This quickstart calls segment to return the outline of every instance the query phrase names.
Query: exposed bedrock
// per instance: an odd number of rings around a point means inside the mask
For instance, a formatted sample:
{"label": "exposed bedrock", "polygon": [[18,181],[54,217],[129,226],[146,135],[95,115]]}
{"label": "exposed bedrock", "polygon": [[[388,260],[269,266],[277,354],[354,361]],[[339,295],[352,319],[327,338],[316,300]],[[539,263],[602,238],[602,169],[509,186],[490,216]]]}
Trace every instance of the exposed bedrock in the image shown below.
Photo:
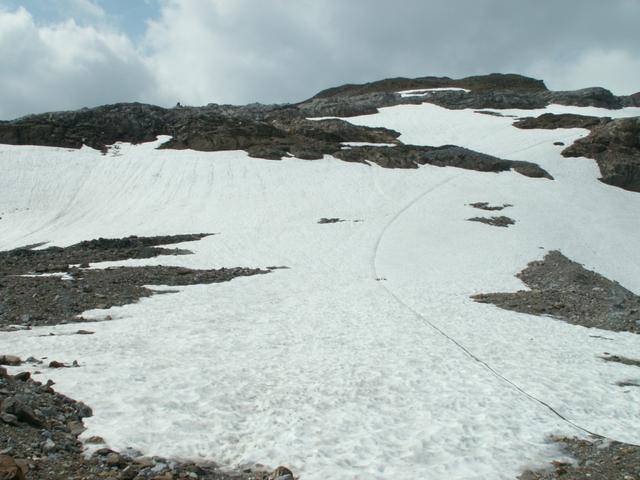
{"label": "exposed bedrock", "polygon": [[[311,116],[349,116],[375,113],[378,108],[402,104],[416,104],[427,102],[451,109],[477,109],[488,108],[503,109],[507,108],[528,109],[543,108],[552,103],[579,106],[590,106],[614,109],[630,106],[640,106],[640,93],[629,96],[615,96],[609,91],[600,87],[587,88],[574,91],[549,91],[542,81],[514,74],[492,74],[489,75],[456,79],[445,77],[426,77],[413,79],[401,78],[390,79],[358,85],[347,85],[326,90],[297,105]],[[397,93],[404,90],[426,90],[436,88],[462,88],[470,91],[426,91],[417,96],[403,96]]]}
{"label": "exposed bedrock", "polygon": [[640,193],[640,117],[617,119],[597,125],[591,128],[591,133],[586,137],[578,140],[561,153],[566,157],[586,157],[595,159],[600,169],[602,182]]}
{"label": "exposed bedrock", "polygon": [[590,129],[599,125],[605,124],[611,121],[611,117],[598,117],[573,114],[560,114],[546,113],[536,117],[527,117],[517,120],[512,124],[516,127],[522,129],[548,129],[571,128],[581,128]]}
{"label": "exposed bedrock", "polygon": [[542,261],[531,262],[524,270],[517,275],[531,290],[512,293],[494,293],[473,295],[473,299],[481,303],[489,303],[508,310],[537,315],[546,315],[579,325],[615,331],[625,331],[635,333],[640,332],[640,297],[623,287],[619,283],[610,280],[595,272],[587,270],[581,265],[572,261],[556,250],[547,254]]}
{"label": "exposed bedrock", "polygon": [[484,154],[460,147],[453,146],[430,147],[426,146],[399,145],[394,147],[371,147],[367,146],[344,149],[333,154],[341,160],[352,162],[372,162],[386,168],[416,168],[420,165],[448,166],[485,172],[501,172],[513,169],[519,173],[528,177],[553,179],[550,174],[536,164],[529,162],[506,160]]}
{"label": "exposed bedrock", "polygon": [[566,157],[588,157],[596,160],[600,170],[602,182],[631,191],[640,192],[640,117],[615,119],[569,114],[554,114],[549,113],[534,117],[529,117],[518,120],[512,124],[517,128],[530,129],[584,128],[589,129],[591,133],[586,137],[578,140],[564,150],[561,154]]}
{"label": "exposed bedrock", "polygon": [[[125,103],[67,112],[56,112],[23,117],[12,121],[0,122],[0,143],[20,145],[37,145],[76,148],[86,145],[106,152],[109,145],[119,142],[139,143],[154,140],[159,134],[173,137],[159,148],[197,150],[201,151],[244,150],[256,158],[279,159],[291,156],[311,160],[334,154],[343,160],[352,161],[362,150],[344,154],[341,147],[344,142],[399,144],[399,133],[388,129],[357,126],[338,119],[311,121],[310,117],[347,116],[375,113],[380,107],[428,102],[452,109],[513,108],[531,109],[544,107],[552,103],[617,109],[626,106],[640,106],[640,93],[619,98],[603,88],[591,88],[567,92],[550,92],[542,81],[514,74],[493,74],[457,79],[445,77],[397,78],[357,85],[347,85],[326,90],[307,100],[296,104],[270,105],[253,104],[240,106],[210,104],[202,107],[184,107],[166,108],[136,103]],[[515,122],[518,128],[557,128],[578,127],[591,129],[593,134],[565,150],[565,156],[588,156],[598,161],[604,182],[630,190],[640,191],[640,171],[638,156],[638,120],[612,120],[605,118],[548,114]],[[374,158],[365,159],[392,168],[415,167],[414,157],[424,157],[420,147],[413,147],[407,159],[387,158],[397,154],[365,152]],[[440,157],[423,163],[448,165],[458,162],[461,168],[472,168],[482,171],[497,171],[483,162],[476,167],[467,161],[441,160],[445,155],[439,152]],[[519,171],[528,170],[530,176],[548,176],[540,173],[540,168],[522,164]],[[415,97],[398,93],[406,90],[421,90]],[[459,89],[428,91],[434,89]]]}

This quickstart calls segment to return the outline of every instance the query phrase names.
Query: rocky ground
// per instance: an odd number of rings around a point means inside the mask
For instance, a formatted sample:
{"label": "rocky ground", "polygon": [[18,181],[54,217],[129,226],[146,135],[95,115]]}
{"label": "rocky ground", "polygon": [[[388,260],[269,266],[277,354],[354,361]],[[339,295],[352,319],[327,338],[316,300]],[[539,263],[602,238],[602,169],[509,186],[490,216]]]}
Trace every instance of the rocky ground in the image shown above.
{"label": "rocky ground", "polygon": [[514,220],[509,217],[505,216],[493,216],[489,217],[473,217],[468,219],[468,221],[478,222],[493,226],[502,227],[508,227],[511,225],[515,224],[515,220]]}
{"label": "rocky ground", "polygon": [[572,261],[556,250],[547,254],[542,261],[531,262],[526,269],[517,275],[531,290],[512,293],[494,293],[473,295],[474,300],[483,303],[491,303],[508,310],[537,315],[546,315],[578,325],[614,331],[640,332],[640,297],[618,284]]}
{"label": "rocky ground", "polygon": [[139,258],[150,258],[162,255],[182,255],[191,253],[187,250],[171,249],[158,246],[202,239],[206,234],[152,237],[131,237],[123,239],[100,239],[84,242],[64,248],[54,247],[41,250],[22,248],[0,253],[0,329],[10,329],[14,326],[27,327],[87,321],[79,315],[86,310],[103,309],[128,304],[157,293],[144,285],[163,285],[178,286],[213,283],[228,281],[236,277],[269,273],[268,269],[264,270],[253,268],[227,268],[208,270],[196,270],[177,267],[155,266],[140,267],[88,268],[91,263]]}
{"label": "rocky ground", "polygon": [[520,476],[519,480],[610,480],[640,480],[640,446],[635,446],[598,438],[582,439],[562,437],[555,437],[550,440],[558,442],[566,455],[571,458],[571,461],[554,461],[547,470],[537,472],[527,471]]}
{"label": "rocky ground", "polygon": [[577,141],[562,152],[565,157],[586,157],[595,159],[599,166],[603,182],[635,192],[640,192],[640,117],[617,119],[608,122],[599,124],[591,128],[591,132],[588,136]]}

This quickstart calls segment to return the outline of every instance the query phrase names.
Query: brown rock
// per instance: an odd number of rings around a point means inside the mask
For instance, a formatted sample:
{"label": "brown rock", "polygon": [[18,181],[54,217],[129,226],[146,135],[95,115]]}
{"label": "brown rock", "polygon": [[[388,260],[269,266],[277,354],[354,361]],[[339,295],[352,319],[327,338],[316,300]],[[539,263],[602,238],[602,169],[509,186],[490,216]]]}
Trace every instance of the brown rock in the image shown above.
{"label": "brown rock", "polygon": [[174,475],[170,472],[166,472],[166,473],[152,477],[151,480],[172,480],[174,479]]}
{"label": "brown rock", "polygon": [[90,444],[105,444],[105,440],[102,437],[98,436],[92,436],[85,440],[85,443]]}
{"label": "brown rock", "polygon": [[0,480],[25,480],[24,474],[18,465],[12,457],[5,455],[0,455]]}
{"label": "brown rock", "polygon": [[283,466],[279,466],[273,471],[269,477],[269,480],[293,480],[293,474],[289,468]]}
{"label": "brown rock", "polygon": [[12,355],[0,355],[0,365],[19,366],[22,362],[20,358],[20,357]]}
{"label": "brown rock", "polygon": [[25,381],[29,380],[31,376],[30,372],[26,371],[25,372],[21,372],[15,375],[14,376],[15,379],[21,381]]}
{"label": "brown rock", "polygon": [[49,364],[49,368],[67,368],[67,365],[61,362],[55,361],[51,361]]}

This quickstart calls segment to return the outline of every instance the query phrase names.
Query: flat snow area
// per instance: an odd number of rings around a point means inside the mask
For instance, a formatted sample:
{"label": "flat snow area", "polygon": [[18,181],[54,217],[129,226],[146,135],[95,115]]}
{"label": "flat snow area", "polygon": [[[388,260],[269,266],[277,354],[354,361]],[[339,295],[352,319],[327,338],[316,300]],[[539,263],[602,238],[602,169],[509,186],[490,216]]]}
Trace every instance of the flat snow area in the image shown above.
{"label": "flat snow area", "polygon": [[[357,124],[388,127],[402,132],[402,142],[429,145],[456,144],[505,158],[539,162],[556,180],[534,179],[511,172],[496,174],[427,166],[414,170],[393,170],[332,159],[267,161],[249,158],[244,152],[206,152],[155,150],[157,143],[121,146],[119,156],[104,156],[93,150],[0,146],[0,249],[46,241],[62,246],[90,238],[206,232],[219,234],[179,246],[193,250],[194,255],[108,263],[112,265],[180,265],[200,268],[283,265],[291,268],[220,284],[180,287],[180,293],[147,298],[134,305],[87,313],[96,318],[111,314],[113,321],[1,334],[0,352],[80,363],[80,368],[43,370],[42,379],[53,378],[59,390],[94,407],[85,436],[101,435],[113,449],[135,448],[146,454],[211,459],[231,466],[253,462],[288,465],[304,479],[425,478],[447,480],[514,479],[524,467],[542,466],[557,454],[548,434],[586,435],[536,400],[543,401],[579,427],[620,441],[640,443],[640,389],[616,387],[615,382],[639,375],[634,367],[599,360],[603,352],[637,358],[640,354],[640,336],[582,328],[549,318],[524,315],[472,302],[468,296],[480,292],[515,291],[525,286],[513,275],[553,248],[640,294],[640,216],[640,195],[602,184],[593,160],[563,158],[555,141],[570,143],[588,132],[584,130],[520,130],[511,126],[512,119],[423,105],[389,107],[374,115],[348,119]],[[515,205],[503,212],[518,222],[510,228],[498,228],[465,220],[486,213],[467,205],[479,201]],[[39,336],[48,332],[69,332],[89,327],[96,335]],[[363,222],[316,224],[323,216]],[[584,112],[578,108],[553,106],[544,111]],[[639,115],[628,110],[605,114]]]}
{"label": "flat snow area", "polygon": [[445,87],[441,88],[421,89],[406,90],[398,92],[402,97],[418,97],[425,96],[433,92],[451,92],[451,91],[468,93],[470,90],[462,88],[452,87]]}
{"label": "flat snow area", "polygon": [[356,147],[367,146],[390,147],[394,147],[397,145],[394,143],[382,143],[362,142],[344,142],[340,143],[345,147]]}

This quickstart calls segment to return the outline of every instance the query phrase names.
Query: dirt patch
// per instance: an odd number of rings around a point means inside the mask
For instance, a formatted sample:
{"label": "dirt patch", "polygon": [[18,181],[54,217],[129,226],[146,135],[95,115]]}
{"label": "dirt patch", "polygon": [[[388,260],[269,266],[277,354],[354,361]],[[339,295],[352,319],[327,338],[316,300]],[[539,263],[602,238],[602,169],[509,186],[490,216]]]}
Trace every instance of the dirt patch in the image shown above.
{"label": "dirt patch", "polygon": [[587,270],[581,265],[572,261],[557,251],[547,253],[543,260],[531,262],[526,269],[517,275],[531,290],[512,293],[499,293],[479,294],[472,297],[475,301],[482,303],[490,303],[504,309],[536,315],[547,315],[577,325],[614,331],[625,331],[637,334],[640,329],[640,297],[623,287],[619,283],[610,280],[595,272]]}
{"label": "dirt patch", "polygon": [[268,269],[264,270],[253,268],[230,268],[199,270],[176,267],[157,266],[96,269],[80,268],[78,264],[86,266],[90,263],[138,258],[151,258],[161,255],[182,255],[191,253],[185,250],[169,249],[157,245],[197,240],[206,234],[164,237],[131,237],[123,239],[101,239],[84,242],[65,248],[55,247],[43,250],[19,249],[0,253],[0,329],[15,325],[27,327],[87,321],[80,314],[87,310],[102,309],[129,304],[157,293],[144,285],[160,285],[179,286],[225,282],[237,277],[269,273]]}
{"label": "dirt patch", "polygon": [[593,437],[587,440],[574,438],[560,437],[552,437],[553,441],[558,442],[565,454],[575,460],[571,462],[563,461],[553,461],[548,468],[543,471],[527,471],[519,476],[519,480],[552,480],[556,479],[569,480],[635,480],[640,478],[640,447]]}
{"label": "dirt patch", "polygon": [[505,216],[494,216],[490,217],[477,217],[469,218],[468,221],[484,223],[485,224],[498,227],[508,227],[511,225],[515,224],[515,220]]}

